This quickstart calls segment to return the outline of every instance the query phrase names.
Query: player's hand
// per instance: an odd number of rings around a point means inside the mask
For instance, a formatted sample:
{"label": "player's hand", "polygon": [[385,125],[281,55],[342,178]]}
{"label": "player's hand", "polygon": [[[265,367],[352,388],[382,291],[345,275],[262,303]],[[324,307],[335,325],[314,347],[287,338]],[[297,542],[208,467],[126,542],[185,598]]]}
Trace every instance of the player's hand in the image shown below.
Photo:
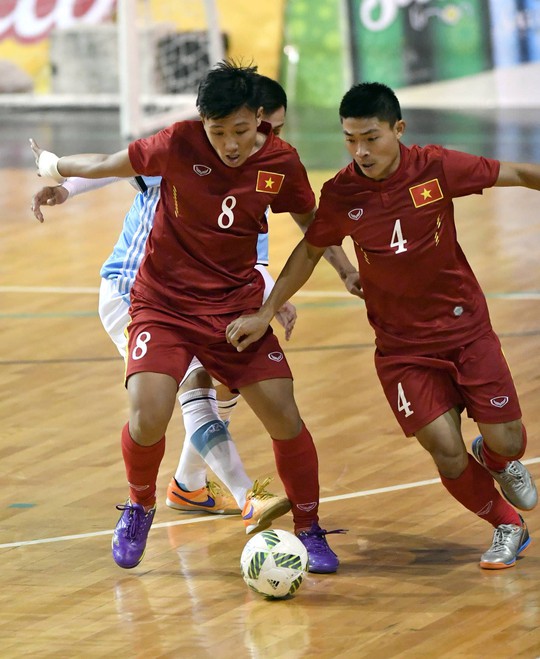
{"label": "player's hand", "polygon": [[361,283],[360,276],[358,272],[352,272],[347,275],[343,281],[348,292],[360,298],[364,299],[364,296]]}
{"label": "player's hand", "polygon": [[285,330],[285,340],[288,341],[289,340],[295,325],[297,318],[297,313],[296,308],[291,302],[286,302],[278,311],[275,316],[278,322],[282,325]]}
{"label": "player's hand", "polygon": [[67,189],[61,185],[56,186],[47,186],[42,188],[39,192],[35,194],[32,200],[31,210],[38,221],[42,223],[44,222],[44,217],[41,211],[41,206],[44,205],[52,206],[64,203],[68,199],[69,193]]}
{"label": "player's hand", "polygon": [[42,176],[39,172],[39,159],[42,152],[43,151],[34,140],[33,138],[29,138],[30,146],[34,155],[35,159],[35,163],[38,171],[37,172],[38,176]]}
{"label": "player's hand", "polygon": [[255,314],[241,316],[230,323],[226,330],[226,338],[228,342],[236,348],[238,352],[241,352],[250,345],[260,339],[265,333],[268,327],[269,322],[264,315],[260,311]]}

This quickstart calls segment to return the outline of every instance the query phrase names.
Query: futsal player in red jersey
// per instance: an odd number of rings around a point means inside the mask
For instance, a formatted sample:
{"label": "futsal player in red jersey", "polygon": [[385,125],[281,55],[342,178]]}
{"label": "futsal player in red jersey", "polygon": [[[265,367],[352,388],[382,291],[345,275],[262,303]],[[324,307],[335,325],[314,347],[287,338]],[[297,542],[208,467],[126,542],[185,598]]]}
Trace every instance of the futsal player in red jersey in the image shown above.
{"label": "futsal player in red jersey", "polygon": [[[264,287],[263,277],[255,270],[257,234],[266,230],[265,211],[268,205],[275,212],[290,212],[300,226],[307,226],[314,216],[315,200],[304,168],[295,150],[272,133],[270,124],[261,121],[254,67],[240,67],[225,61],[209,71],[199,88],[197,104],[202,121],[181,121],[155,135],[130,143],[129,148],[111,155],[85,154],[60,158],[33,145],[40,175],[51,175],[61,183],[63,177],[162,176],[161,195],[146,252],[132,288],[126,378],[130,407],[129,421],[122,431],[122,446],[130,494],[113,535],[113,557],[120,567],[133,568],[142,560],[149,530],[155,513],[156,479],[165,448],[165,432],[174,408],[178,386],[194,355],[214,378],[241,393],[272,437],[276,466],[292,508],[295,530],[307,549],[311,572],[335,572],[339,563],[318,523],[319,488],[317,454],[311,435],[303,423],[294,398],[291,371],[272,329],[241,355],[226,340],[225,329],[239,314],[260,308]],[[357,273],[341,249],[332,249],[328,256],[344,280],[357,280]]]}
{"label": "futsal player in red jersey", "polygon": [[[526,435],[516,390],[498,338],[491,325],[485,297],[458,243],[454,218],[453,198],[474,194],[493,186],[521,186],[540,190],[540,165],[502,162],[430,145],[405,147],[400,141],[405,128],[397,98],[391,89],[379,83],[362,83],[351,88],[342,99],[340,113],[345,142],[353,161],[324,184],[316,217],[285,266],[269,298],[257,314],[235,320],[227,330],[228,339],[241,352],[262,334],[278,307],[306,282],[327,246],[340,245],[346,235],[354,242],[368,318],[376,337],[375,366],[386,396],[405,436],[414,436],[433,458],[444,486],[462,505],[495,527],[492,545],[481,557],[480,566],[489,570],[511,567],[530,542],[527,526],[513,506],[528,511],[537,504],[537,489],[531,476],[520,460],[526,449]],[[467,451],[460,429],[460,415],[464,409],[477,422],[481,435],[473,443],[471,456]],[[495,489],[496,480],[507,500]]]}

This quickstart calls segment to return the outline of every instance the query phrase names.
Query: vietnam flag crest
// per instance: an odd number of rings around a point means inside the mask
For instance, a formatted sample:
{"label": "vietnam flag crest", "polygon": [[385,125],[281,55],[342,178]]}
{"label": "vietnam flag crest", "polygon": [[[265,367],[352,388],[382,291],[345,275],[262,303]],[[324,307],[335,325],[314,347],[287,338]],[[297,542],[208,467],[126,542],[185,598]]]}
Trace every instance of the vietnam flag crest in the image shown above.
{"label": "vietnam flag crest", "polygon": [[256,192],[264,192],[276,194],[280,191],[285,175],[283,174],[259,170],[257,176]]}
{"label": "vietnam flag crest", "polygon": [[426,182],[409,188],[410,193],[415,207],[418,208],[442,199],[444,197],[438,179],[436,178]]}

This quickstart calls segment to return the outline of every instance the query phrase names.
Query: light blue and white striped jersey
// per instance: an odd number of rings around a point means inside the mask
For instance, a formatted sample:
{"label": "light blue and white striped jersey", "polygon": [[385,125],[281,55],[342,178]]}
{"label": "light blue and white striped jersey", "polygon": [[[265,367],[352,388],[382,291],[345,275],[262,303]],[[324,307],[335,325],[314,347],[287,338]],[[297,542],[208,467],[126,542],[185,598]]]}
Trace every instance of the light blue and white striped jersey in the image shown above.
{"label": "light blue and white striped jersey", "polygon": [[[136,275],[145,252],[146,241],[153,225],[156,208],[160,197],[160,191],[161,177],[136,177],[143,180],[147,190],[142,191],[137,194],[131,207],[125,217],[121,233],[113,251],[101,268],[100,274],[102,278],[115,280],[118,290],[125,302],[129,304],[129,294]],[[258,238],[257,249],[257,263],[267,266],[269,257],[268,238],[268,233],[261,233]]]}

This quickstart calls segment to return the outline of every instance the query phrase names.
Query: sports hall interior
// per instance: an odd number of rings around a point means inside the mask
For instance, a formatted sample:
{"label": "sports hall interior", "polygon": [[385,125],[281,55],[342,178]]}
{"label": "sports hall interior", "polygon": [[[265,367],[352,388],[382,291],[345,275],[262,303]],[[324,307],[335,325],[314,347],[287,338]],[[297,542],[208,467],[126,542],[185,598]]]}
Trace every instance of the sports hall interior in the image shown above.
{"label": "sports hall interior", "polygon": [[[533,542],[511,570],[479,570],[478,559],[491,542],[492,528],[454,501],[442,487],[432,460],[413,438],[405,439],[387,404],[373,365],[374,338],[362,300],[350,297],[327,262],[321,261],[312,278],[293,299],[299,317],[290,342],[281,341],[293,371],[296,400],[318,448],[322,528],[348,530],[327,539],[342,561],[335,575],[308,574],[297,593],[286,600],[267,601],[247,588],[240,575],[239,557],[247,540],[240,517],[175,512],[164,504],[167,484],[176,467],[184,432],[179,406],[172,417],[158,481],[158,508],[143,562],[132,570],[121,570],[110,557],[111,534],[127,489],[119,435],[127,417],[127,398],[123,383],[124,365],[98,318],[99,269],[114,245],[135,191],[123,182],[78,197],[57,208],[44,208],[45,222],[39,225],[30,209],[33,194],[41,187],[27,138],[58,154],[111,152],[124,147],[117,109],[3,108],[0,97],[0,372],[0,560],[0,657],[5,658],[165,658],[266,659],[335,658],[406,659],[540,658],[540,507],[524,514]],[[540,478],[540,193],[522,188],[499,188],[455,201],[459,240],[486,294],[492,319],[514,377],[530,440],[524,462],[538,482]],[[527,62],[517,66],[397,89],[407,126],[404,144],[436,144],[501,160],[540,162],[540,63]],[[297,148],[317,197],[323,182],[348,163],[338,116],[339,95],[323,107],[304,102],[293,91],[283,138]],[[273,477],[271,489],[282,494],[269,437],[246,404],[240,400],[229,428],[252,478]],[[302,234],[289,215],[270,216],[270,271],[275,278]],[[268,43],[251,43],[243,54],[237,38],[234,53],[263,63],[260,72],[279,77],[281,37],[270,60]],[[463,434],[469,444],[478,433],[475,424],[463,415]],[[288,514],[273,525],[292,532],[292,518]],[[275,2],[283,14],[293,3]],[[228,2],[220,2],[221,15],[226,16]],[[354,260],[351,244],[344,247]]]}

